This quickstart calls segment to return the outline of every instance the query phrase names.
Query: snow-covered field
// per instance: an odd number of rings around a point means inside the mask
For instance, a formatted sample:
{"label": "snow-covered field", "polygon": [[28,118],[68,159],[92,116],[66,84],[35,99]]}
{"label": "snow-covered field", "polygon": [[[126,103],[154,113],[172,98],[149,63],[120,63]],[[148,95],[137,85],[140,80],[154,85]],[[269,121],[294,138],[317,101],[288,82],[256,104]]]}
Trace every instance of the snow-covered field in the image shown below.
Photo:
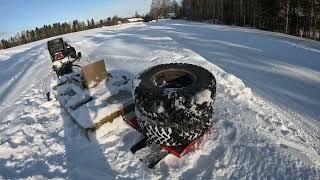
{"label": "snow-covered field", "polygon": [[216,179],[220,177],[230,179],[256,179],[260,178],[291,179],[320,179],[320,43],[285,35],[243,28],[178,21],[161,21],[159,22],[130,24],[97,29],[65,35],[63,37],[71,40],[76,49],[82,52],[84,59],[97,60],[104,59],[108,70],[122,70],[135,75],[146,68],[160,63],[181,62],[196,64],[206,68],[214,74],[217,80],[217,96],[214,106],[214,126],[208,138],[198,149],[179,159],[172,155],[167,156],[152,171],[140,162],[138,157],[131,154],[129,148],[141,137],[118,117],[112,124],[107,124],[91,135],[95,142],[89,142],[59,106],[58,102],[47,102],[44,96],[44,82],[51,70],[51,64],[45,40],[18,47],[0,51],[0,177],[5,179],[26,178],[117,179]]}

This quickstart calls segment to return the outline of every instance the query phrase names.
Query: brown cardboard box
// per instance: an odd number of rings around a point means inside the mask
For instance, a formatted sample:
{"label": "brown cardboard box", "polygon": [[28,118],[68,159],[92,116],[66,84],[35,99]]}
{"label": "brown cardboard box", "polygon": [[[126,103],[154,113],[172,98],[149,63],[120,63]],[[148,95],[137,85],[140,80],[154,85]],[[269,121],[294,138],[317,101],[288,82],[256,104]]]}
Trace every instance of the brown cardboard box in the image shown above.
{"label": "brown cardboard box", "polygon": [[105,65],[104,60],[100,60],[82,67],[81,68],[85,82],[86,86],[88,89],[96,87],[100,82],[106,79],[108,80],[109,78]]}

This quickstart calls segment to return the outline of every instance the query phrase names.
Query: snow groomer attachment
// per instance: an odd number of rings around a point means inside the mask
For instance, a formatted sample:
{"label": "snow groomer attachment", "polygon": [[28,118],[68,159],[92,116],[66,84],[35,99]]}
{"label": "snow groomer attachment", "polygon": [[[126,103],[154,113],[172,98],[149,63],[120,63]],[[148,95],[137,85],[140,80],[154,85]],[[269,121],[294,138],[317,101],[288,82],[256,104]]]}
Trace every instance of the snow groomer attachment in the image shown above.
{"label": "snow groomer attachment", "polygon": [[[88,135],[88,132],[92,132],[96,130],[106,123],[111,121],[121,115],[123,115],[134,110],[131,91],[132,87],[132,75],[121,72],[107,72],[104,60],[96,61],[92,63],[81,65],[77,62],[81,57],[81,53],[74,57],[75,51],[73,47],[66,48],[66,43],[63,42],[62,37],[48,42],[48,48],[49,52],[52,56],[53,68],[58,78],[51,83],[52,91],[61,106],[70,116],[73,121]],[[73,49],[70,54],[67,49]]]}

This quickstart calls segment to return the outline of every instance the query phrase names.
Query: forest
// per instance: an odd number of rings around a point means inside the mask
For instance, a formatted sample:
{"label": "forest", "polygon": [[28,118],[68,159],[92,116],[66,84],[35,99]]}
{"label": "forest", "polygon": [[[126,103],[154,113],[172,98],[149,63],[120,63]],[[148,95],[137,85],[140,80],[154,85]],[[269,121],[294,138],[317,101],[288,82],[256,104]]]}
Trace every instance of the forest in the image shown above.
{"label": "forest", "polygon": [[319,18],[320,18],[320,0],[182,0],[181,2],[166,0],[153,0],[152,3],[150,13],[155,19],[165,16],[168,11],[175,12],[177,18],[183,18],[189,20],[211,22],[209,23],[231,25],[251,27],[264,30],[284,33],[292,35],[316,40],[320,40],[319,34],[320,26]]}
{"label": "forest", "polygon": [[[173,0],[152,0],[150,12],[144,16],[146,21],[156,19],[169,17],[169,14],[175,14],[175,18],[180,18],[188,20],[205,22],[209,23],[251,27],[264,30],[283,33],[320,41],[320,0],[183,0],[179,1]],[[115,25],[119,21],[125,20],[116,16],[109,18],[95,22],[93,19],[85,21],[74,20],[71,22],[55,23],[31,30],[28,30],[18,33],[14,36],[0,41],[0,49],[4,49],[51,37],[68,33],[80,31],[105,26]],[[140,16],[136,13],[135,17]]]}
{"label": "forest", "polygon": [[73,20],[72,22],[54,23],[49,25],[45,25],[39,28],[37,26],[36,28],[32,30],[28,30],[18,33],[14,36],[9,38],[10,39],[2,39],[0,42],[0,49],[4,49],[21,45],[47,38],[56,36],[69,33],[81,31],[100,27],[105,26],[109,26],[116,25],[119,21],[123,22],[126,20],[117,16],[112,17],[114,18],[109,17],[106,19],[102,19],[96,22],[93,19],[85,21]]}

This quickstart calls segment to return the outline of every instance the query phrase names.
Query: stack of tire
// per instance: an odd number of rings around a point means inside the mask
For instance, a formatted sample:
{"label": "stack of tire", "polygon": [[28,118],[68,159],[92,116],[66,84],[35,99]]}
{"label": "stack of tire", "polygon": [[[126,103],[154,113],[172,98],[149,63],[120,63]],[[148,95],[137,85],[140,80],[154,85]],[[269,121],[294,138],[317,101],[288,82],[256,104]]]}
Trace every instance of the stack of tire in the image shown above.
{"label": "stack of tire", "polygon": [[139,126],[148,138],[150,142],[172,146],[186,145],[202,136],[211,127],[212,121],[213,107],[216,91],[216,81],[214,76],[207,70],[197,65],[176,63],[174,64],[164,64],[153,67],[141,73],[135,82],[134,93],[134,101],[136,108],[136,113]]}

